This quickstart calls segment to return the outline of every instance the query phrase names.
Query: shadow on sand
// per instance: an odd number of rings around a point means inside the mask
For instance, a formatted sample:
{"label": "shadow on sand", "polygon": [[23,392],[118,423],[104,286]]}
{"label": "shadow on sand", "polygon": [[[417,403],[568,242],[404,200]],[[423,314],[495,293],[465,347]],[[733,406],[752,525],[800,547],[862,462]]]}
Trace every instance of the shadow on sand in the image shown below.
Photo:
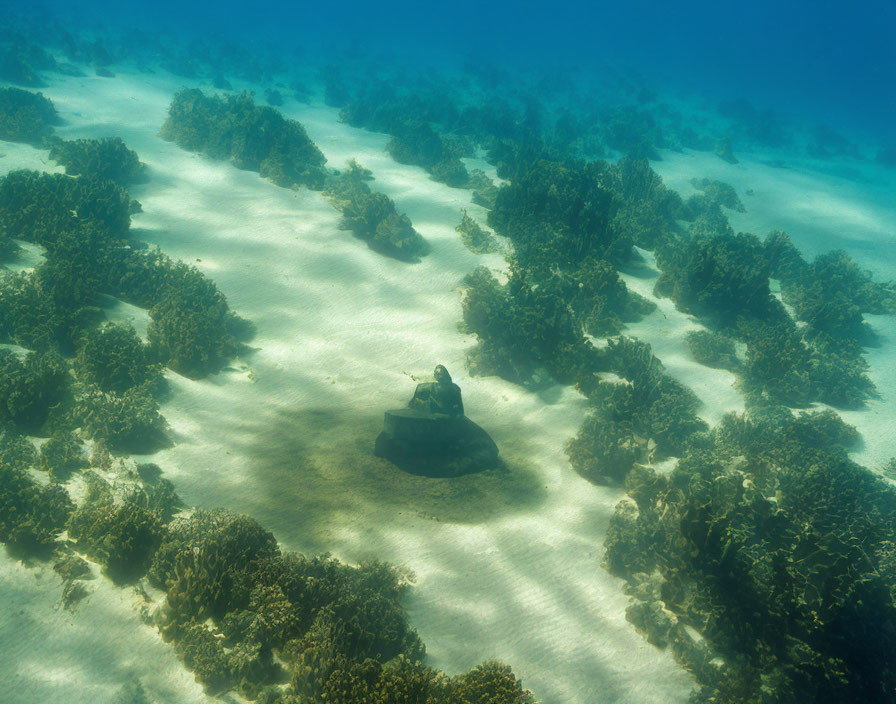
{"label": "shadow on sand", "polygon": [[252,445],[245,454],[253,458],[247,478],[253,485],[252,508],[246,507],[251,515],[262,518],[255,508],[278,516],[281,523],[287,514],[291,525],[285,532],[266,520],[261,522],[282,537],[301,535],[306,549],[331,547],[330,532],[362,524],[389,522],[403,513],[450,523],[482,523],[504,513],[530,511],[542,502],[545,496],[544,488],[532,470],[513,462],[472,474],[454,477],[426,477],[405,472],[387,460],[373,456],[374,442],[382,426],[382,414],[359,415],[318,409],[279,414],[270,422],[252,433]]}

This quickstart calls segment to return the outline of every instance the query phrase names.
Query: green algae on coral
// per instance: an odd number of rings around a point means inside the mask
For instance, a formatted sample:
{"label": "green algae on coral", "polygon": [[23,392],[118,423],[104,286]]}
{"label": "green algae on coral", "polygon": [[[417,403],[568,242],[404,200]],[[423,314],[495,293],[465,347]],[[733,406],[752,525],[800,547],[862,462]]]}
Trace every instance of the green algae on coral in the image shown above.
{"label": "green algae on coral", "polygon": [[169,109],[169,115],[159,135],[187,150],[199,152],[215,159],[230,159],[237,168],[255,171],[282,187],[306,186],[318,190],[323,187],[326,176],[324,166],[326,159],[309,137],[300,123],[284,118],[275,108],[255,105],[251,95],[247,93],[223,96],[206,95],[197,89],[184,89],[176,94]]}

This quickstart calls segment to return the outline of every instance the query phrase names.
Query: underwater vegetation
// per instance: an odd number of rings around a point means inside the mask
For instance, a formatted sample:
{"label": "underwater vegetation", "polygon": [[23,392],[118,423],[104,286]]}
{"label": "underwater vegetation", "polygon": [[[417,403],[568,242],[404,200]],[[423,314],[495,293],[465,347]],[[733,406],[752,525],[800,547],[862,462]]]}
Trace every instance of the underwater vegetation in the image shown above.
{"label": "underwater vegetation", "polygon": [[794,136],[789,128],[773,110],[756,108],[749,100],[744,99],[722,100],[717,107],[718,114],[729,121],[729,137],[734,140],[746,141],[767,147],[781,147],[790,146],[794,140]]}
{"label": "underwater vegetation", "polygon": [[185,149],[198,152],[216,159],[230,159],[237,168],[255,171],[279,186],[290,188],[304,186],[326,192],[334,206],[343,213],[343,225],[377,252],[406,261],[417,261],[429,251],[429,245],[415,229],[406,215],[398,212],[394,202],[385,194],[373,191],[366,183],[371,173],[356,164],[343,172],[329,172],[324,166],[326,159],[309,137],[300,123],[286,119],[274,107],[257,107],[250,94],[207,96],[197,89],[185,89],[175,95],[160,135]]}
{"label": "underwater vegetation", "polygon": [[543,380],[551,376],[562,383],[590,386],[594,372],[610,370],[607,354],[594,348],[584,335],[605,337],[623,332],[626,323],[635,321],[655,310],[655,305],[630,291],[617,273],[617,265],[636,261],[633,243],[661,242],[672,236],[675,219],[684,209],[680,198],[666,189],[645,160],[624,159],[614,166],[605,162],[555,161],[540,157],[526,169],[522,151],[516,151],[510,158],[521,165],[509,168],[510,183],[502,185],[488,217],[490,226],[514,245],[509,282],[501,286],[487,271],[475,272],[467,277],[463,310],[465,327],[478,336],[480,344],[470,352],[471,371],[478,374],[497,374],[512,381],[531,383],[535,376]]}
{"label": "underwater vegetation", "polygon": [[[682,200],[649,166],[667,150],[702,149],[732,164],[753,146],[785,147],[819,159],[862,159],[851,140],[822,124],[803,134],[776,114],[740,100],[719,104],[722,131],[700,133],[644,84],[634,80],[610,102],[587,95],[565,77],[522,79],[474,62],[460,75],[388,76],[367,67],[323,66],[325,98],[349,124],[390,134],[387,150],[397,162],[421,166],[437,181],[471,191],[501,243],[465,213],[457,231],[471,251],[508,253],[507,278],[477,268],[463,280],[463,326],[479,340],[467,359],[471,371],[539,389],[554,383],[576,386],[589,402],[589,415],[566,447],[571,466],[590,481],[624,486],[606,545],[606,566],[629,585],[628,619],[655,645],[671,649],[701,685],[693,702],[893,701],[896,574],[893,488],[847,458],[860,438],[834,411],[797,412],[815,402],[856,409],[875,395],[863,350],[876,341],[864,315],[894,312],[894,286],[875,281],[842,251],[805,260],[784,232],[761,237],[732,230],[725,210],[744,211],[732,186],[709,178],[691,181],[700,194]],[[133,239],[129,223],[140,207],[126,189],[147,176],[138,156],[119,139],[63,141],[52,136],[57,112],[43,95],[8,87],[0,91],[0,137],[46,149],[67,175],[12,172],[0,181],[0,262],[14,257],[20,239],[47,250],[37,269],[0,278],[0,340],[26,349],[0,351],[0,538],[18,557],[55,557],[69,607],[90,567],[72,551],[83,552],[119,585],[149,580],[165,594],[153,621],[209,693],[231,691],[266,704],[342,702],[498,704],[533,700],[510,668],[493,660],[453,677],[425,665],[424,648],[401,606],[412,581],[401,569],[377,563],[348,566],[325,555],[312,557],[282,552],[272,534],[250,518],[223,510],[183,513],[172,485],[143,464],[125,481],[108,482],[89,468],[112,469],[108,453],[149,452],[169,442],[159,404],[166,369],[197,379],[222,369],[252,331],[208,277]],[[406,261],[417,261],[430,247],[394,202],[368,185],[373,175],[355,162],[342,172],[331,170],[300,124],[244,94],[214,97],[189,89],[176,95],[161,134],[182,147],[257,172],[280,187],[320,189],[343,215],[343,226],[376,251]],[[146,31],[116,40],[81,37],[48,23],[45,29],[52,50],[111,78],[117,62],[142,61],[231,90],[230,77],[271,84],[261,93],[271,107],[312,95],[300,78],[281,78],[292,58],[198,38],[163,48]],[[654,251],[659,272],[655,291],[707,327],[686,336],[694,360],[736,374],[749,409],[711,428],[698,417],[699,398],[668,374],[650,346],[626,335],[626,325],[654,312],[656,305],[629,290],[619,273],[639,266],[638,248]],[[42,72],[71,70],[33,43],[3,38],[0,48],[0,77],[20,86],[39,87]],[[105,322],[100,300],[106,294],[142,306],[152,318],[146,342],[130,327]],[[498,187],[481,171],[468,171],[461,158],[484,153],[506,183]],[[74,478],[88,486],[76,507],[62,485]],[[883,166],[896,163],[892,148],[882,147],[877,158]],[[649,465],[677,457],[669,474]]]}
{"label": "underwater vegetation", "polygon": [[[61,438],[55,442],[49,441],[50,447],[39,456],[32,444],[9,419],[10,377],[8,351],[4,353],[0,362],[6,367],[0,375],[4,387],[1,391],[4,413],[0,421],[0,543],[4,544],[17,556],[24,557],[31,556],[48,557],[57,545],[57,537],[64,527],[75,506],[65,489],[57,483],[39,484],[28,471],[34,464],[58,477],[70,470],[74,460],[69,450],[59,447],[69,441]],[[32,404],[41,402],[40,392],[36,391],[28,401]],[[46,412],[41,407],[37,413]]]}
{"label": "underwater vegetation", "polygon": [[[780,701],[888,701],[896,674],[889,654],[895,644],[892,549],[896,498],[890,485],[848,459],[844,449],[857,441],[857,433],[830,410],[793,416],[788,409],[769,407],[744,416],[728,415],[716,429],[695,439],[672,473],[665,477],[643,466],[629,474],[626,485],[630,499],[618,505],[607,540],[607,563],[611,571],[627,579],[633,600],[628,616],[655,644],[671,646],[677,657],[688,665],[704,688],[699,701],[760,701],[766,692]],[[707,641],[703,645],[688,635],[686,627],[695,628]]]}
{"label": "underwater vegetation", "polygon": [[405,124],[400,127],[387,145],[387,150],[398,163],[417,165],[429,172],[435,180],[454,187],[465,187],[470,177],[466,168],[460,160],[460,156],[470,156],[469,150],[464,150],[463,146],[438,134],[427,122]]}
{"label": "underwater vegetation", "polygon": [[167,595],[152,617],[165,639],[172,642],[180,658],[211,694],[234,689],[247,698],[265,702],[355,702],[361,700],[386,704],[428,702],[484,704],[522,704],[533,700],[509,667],[491,660],[455,678],[423,665],[424,645],[409,624],[401,603],[412,581],[412,575],[378,561],[351,568],[325,555],[313,557],[281,552],[273,535],[250,518],[222,510],[200,511],[172,519],[180,502],[169,483],[141,465],[131,479],[114,487],[94,472],[86,473],[87,493],[76,509],[58,483],[40,489],[23,469],[31,459],[26,451],[22,457],[5,456],[0,463],[3,490],[0,494],[0,538],[11,547],[42,555],[57,547],[57,568],[68,589],[89,572],[66,544],[55,543],[57,534],[66,527],[70,544],[100,564],[105,574],[118,584],[132,584],[145,576]]}
{"label": "underwater vegetation", "polygon": [[605,165],[606,183],[616,193],[619,204],[613,223],[615,229],[637,246],[646,249],[654,249],[664,242],[675,237],[678,230],[677,220],[688,220],[690,216],[678,193],[666,187],[661,178],[653,171],[647,159],[626,158],[620,159],[614,166]]}
{"label": "underwater vegetation", "polygon": [[[32,350],[24,357],[4,350],[0,418],[9,425],[4,437],[13,438],[18,433],[49,436],[35,465],[47,472],[51,482],[63,482],[85,467],[79,432],[117,452],[149,452],[167,443],[166,427],[156,398],[162,389],[162,365],[196,378],[216,370],[239,350],[235,335],[246,336],[247,324],[230,311],[221,292],[197,270],[146,248],[130,238],[130,218],[141,207],[113,177],[127,183],[143,175],[139,158],[118,139],[65,142],[53,139],[50,149],[78,177],[17,170],[0,179],[0,240],[5,257],[15,253],[15,238],[45,247],[44,260],[32,271],[5,274],[0,281],[0,340]],[[143,342],[129,326],[105,324],[99,297],[105,293],[150,309],[149,341]]]}
{"label": "underwater vegetation", "polygon": [[[798,415],[774,405],[776,398],[800,404],[810,395],[838,405],[855,406],[873,393],[860,351],[864,333],[861,312],[891,310],[892,288],[873,282],[840,251],[821,256],[810,266],[779,232],[765,241],[719,228],[720,232],[665,239],[656,256],[662,272],[656,289],[719,330],[691,334],[689,342],[699,361],[738,372],[756,404],[748,417],[731,416],[711,432],[695,414],[699,402],[690,391],[668,378],[646,344],[624,338],[611,339],[590,370],[615,372],[623,383],[579,376],[578,387],[596,407],[567,448],[575,470],[595,482],[624,482],[632,501],[619,504],[607,542],[608,568],[628,580],[633,601],[627,616],[653,643],[671,649],[693,672],[702,688],[698,701],[759,701],[763,691],[782,701],[885,701],[895,674],[887,654],[893,648],[894,583],[890,552],[896,499],[891,487],[847,459],[845,451],[859,436],[832,411]],[[473,311],[500,309],[488,318],[499,322],[519,305],[482,273],[469,282],[464,322],[477,324]],[[543,337],[547,340],[574,339],[581,327],[569,321],[576,297],[545,287],[541,307],[538,321],[567,321]],[[504,333],[506,359],[550,359],[552,354],[529,352],[537,336],[530,329],[514,338]],[[779,276],[786,299],[806,326],[801,331],[769,291],[768,278]],[[669,455],[681,458],[670,476],[662,476],[643,465]],[[736,356],[735,339],[746,343],[746,361]],[[521,209],[542,207],[536,191]],[[471,355],[471,371],[479,368],[481,352]],[[492,350],[495,338],[485,337],[482,348]],[[862,544],[877,546],[872,553],[860,554]],[[696,629],[706,641],[695,640],[686,628]],[[509,292],[520,274],[512,268]],[[555,269],[570,265],[568,257],[554,264]]]}
{"label": "underwater vegetation", "polygon": [[68,493],[58,484],[41,485],[29,476],[23,463],[14,463],[5,458],[0,463],[0,541],[6,545],[17,555],[46,555],[51,553],[59,534],[64,528],[68,517],[74,507]]}
{"label": "underwater vegetation", "polygon": [[[489,224],[514,245],[506,284],[482,268],[465,279],[464,325],[480,339],[469,358],[470,370],[529,385],[551,375],[559,383],[575,383],[594,409],[566,450],[576,472],[597,483],[623,483],[630,497],[618,505],[607,542],[607,567],[628,580],[632,602],[626,616],[658,647],[670,647],[701,684],[694,701],[890,701],[896,604],[891,551],[896,495],[890,486],[846,456],[859,435],[832,410],[794,415],[790,409],[817,400],[839,407],[858,407],[874,394],[862,350],[873,338],[861,314],[893,312],[893,286],[876,282],[843,252],[829,252],[807,263],[783,232],[772,233],[764,240],[748,233],[734,233],[722,208],[744,209],[732,187],[717,181],[696,178],[692,184],[703,193],[686,201],[664,188],[645,160],[622,159],[617,166],[556,158],[549,147],[503,140],[498,174],[505,178],[489,214]],[[635,260],[632,244],[655,250],[660,273],[655,289],[710,328],[688,334],[688,345],[698,362],[737,373],[749,406],[746,416],[729,416],[712,430],[696,414],[699,402],[692,392],[668,377],[648,345],[622,336],[626,304],[643,316],[652,308],[632,303],[615,271]],[[647,465],[665,457],[680,457],[671,474],[661,475]],[[595,310],[615,313],[616,325],[581,314]],[[783,299],[794,315],[771,293],[769,278],[780,280]],[[585,334],[609,338],[606,347],[594,348]],[[776,139],[768,125],[751,138]],[[586,293],[596,279],[599,304]]]}
{"label": "underwater vegetation", "polygon": [[511,179],[510,183],[499,189],[494,208],[489,212],[488,223],[498,234],[508,237],[513,244],[515,258],[525,267],[544,267],[556,265],[566,268],[574,267],[588,257],[618,262],[631,257],[631,240],[611,225],[617,209],[614,193],[604,184],[602,164],[596,163],[550,161],[542,159]]}
{"label": "underwater vegetation", "polygon": [[121,239],[127,236],[131,215],[139,211],[139,203],[131,200],[126,189],[113,182],[90,176],[70,178],[63,175],[31,171],[13,171],[6,175],[0,183],[4,235],[35,242],[49,249],[70,230],[80,226],[91,227],[108,239]]}
{"label": "underwater vegetation", "polygon": [[14,38],[12,42],[0,44],[0,79],[4,80],[19,86],[36,87],[43,85],[43,81],[39,71],[54,68],[56,64],[55,60],[43,49],[20,38]]}
{"label": "underwater vegetation", "polygon": [[[594,411],[568,449],[573,468],[596,482],[621,481],[634,463],[679,453],[687,437],[706,428],[695,414],[699,403],[693,393],[667,376],[648,346],[628,338],[610,339],[608,347],[598,350],[585,336],[606,337],[619,335],[628,323],[652,312],[656,305],[629,291],[612,261],[619,263],[634,261],[633,240],[662,239],[671,219],[682,210],[681,201],[666,191],[644,161],[627,159],[614,166],[604,163],[552,162],[541,158],[528,170],[521,168],[499,192],[488,222],[515,244],[508,283],[502,284],[482,268],[467,277],[463,307],[465,327],[480,339],[468,356],[471,374],[496,374],[516,383],[537,384],[551,379],[576,386],[592,401]],[[653,215],[634,221],[618,213],[632,214],[640,203],[651,203]],[[624,383],[601,382],[597,374],[612,370]]]}
{"label": "underwater vegetation", "polygon": [[478,169],[474,169],[470,172],[470,176],[467,186],[472,192],[472,202],[485,208],[490,209],[494,209],[498,188],[494,183],[484,172]]}
{"label": "underwater vegetation", "polygon": [[694,188],[703,192],[703,196],[695,195],[688,199],[686,207],[691,210],[695,217],[704,212],[718,206],[722,206],[738,212],[745,212],[745,208],[731,185],[717,180],[693,178],[690,183]]}
{"label": "underwater vegetation", "polygon": [[213,159],[229,159],[237,168],[254,171],[282,187],[306,186],[315,190],[323,189],[326,176],[324,156],[313,143],[300,123],[286,119],[275,108],[255,105],[252,95],[246,93],[221,96],[203,94],[199,89],[184,89],[176,94],[169,109],[169,115],[160,132],[161,137],[187,150],[201,153]]}
{"label": "underwater vegetation", "polygon": [[[149,580],[167,592],[167,601],[156,617],[162,636],[172,641],[181,658],[211,693],[233,688],[249,698],[264,702],[421,702],[521,703],[531,700],[509,668],[491,661],[453,679],[422,664],[423,644],[408,623],[401,602],[413,578],[394,567],[376,561],[351,568],[326,555],[310,558],[296,553],[281,553],[273,536],[250,518],[221,510],[196,512],[188,518],[178,518],[171,522],[149,568]],[[273,685],[288,679],[287,687]]]}
{"label": "underwater vegetation", "polygon": [[459,234],[464,245],[471,251],[475,253],[482,254],[493,253],[501,251],[499,246],[493,235],[484,229],[464,211],[460,222],[455,229]]}
{"label": "underwater vegetation", "polygon": [[70,517],[67,526],[69,538],[77,548],[102,565],[106,574],[116,583],[133,582],[145,573],[165,534],[165,528],[159,513],[140,505],[139,501],[132,498],[115,503],[110,486],[96,474],[90,473],[88,477],[88,494]]}
{"label": "underwater vegetation", "polygon": [[649,111],[635,106],[617,106],[606,110],[602,117],[603,140],[608,147],[624,156],[635,158],[660,159],[657,148],[666,146],[661,127],[657,123]]}
{"label": "underwater vegetation", "polygon": [[86,446],[74,432],[65,430],[57,430],[48,440],[41,445],[36,466],[40,471],[46,471],[51,482],[62,483],[90,465],[84,451]]}
{"label": "underwater vegetation", "polygon": [[345,87],[331,97],[333,106],[342,107],[339,118],[351,125],[386,133],[393,136],[385,148],[398,163],[420,166],[429,172],[433,179],[454,187],[466,187],[471,176],[459,158],[473,155],[472,143],[467,139],[446,132],[443,127],[445,123],[457,118],[457,109],[449,97],[427,90],[425,94],[404,95],[385,81],[377,81],[358,89],[352,98],[352,88]]}
{"label": "underwater vegetation", "polygon": [[0,88],[0,139],[13,142],[22,142],[39,147],[53,132],[54,125],[58,123],[59,118],[51,101],[40,93],[36,93],[16,88]]}
{"label": "underwater vegetation", "polygon": [[601,354],[584,336],[568,308],[541,287],[535,288],[528,282],[526,272],[520,269],[513,270],[507,283],[502,285],[487,269],[480,267],[464,278],[463,316],[465,329],[477,336],[479,343],[469,352],[468,365],[472,375],[496,375],[516,383],[538,386],[548,383],[552,377],[572,384],[579,376],[599,368]]}
{"label": "underwater vegetation", "polygon": [[58,174],[17,171],[0,180],[0,235],[34,242],[47,248],[46,259],[31,273],[4,277],[0,283],[5,294],[0,305],[0,337],[30,349],[58,349],[69,354],[75,350],[81,334],[101,317],[96,301],[99,294],[109,294],[150,310],[149,343],[157,360],[186,376],[201,377],[221,367],[238,349],[237,335],[243,334],[245,325],[231,310],[214,284],[193,267],[169,259],[161,253],[143,249],[128,237],[131,213],[138,209],[121,185],[88,176],[74,178]]}
{"label": "underwater vegetation", "polygon": [[735,342],[731,337],[708,330],[688,331],[686,338],[689,349],[695,361],[711,368],[724,369],[735,373],[740,369],[741,361],[737,356]]}
{"label": "underwater vegetation", "polygon": [[161,365],[154,361],[152,351],[149,345],[143,343],[131,327],[116,323],[107,323],[87,331],[83,337],[75,359],[75,369],[78,377],[89,383],[96,385],[102,392],[121,394],[135,387],[160,383],[162,371]]}
{"label": "underwater vegetation", "polygon": [[[457,187],[473,187],[477,175],[467,172],[459,158],[474,155],[477,148],[490,152],[491,163],[500,164],[494,157],[505,142],[518,147],[528,142],[540,143],[556,157],[599,156],[612,152],[635,158],[659,158],[659,148],[678,148],[681,143],[697,148],[707,148],[683,122],[681,116],[666,110],[667,133],[649,108],[626,101],[618,105],[604,105],[582,100],[572,86],[564,85],[557,90],[584,115],[580,120],[567,106],[549,107],[538,97],[551,89],[543,83],[550,80],[557,84],[556,75],[535,86],[504,86],[473,65],[464,79],[430,73],[416,79],[374,80],[342,70],[331,70],[326,74],[328,104],[342,108],[340,118],[352,125],[390,134],[392,138],[387,148],[397,161],[420,166],[429,172],[433,179]],[[470,100],[469,81],[476,83],[476,98]]]}
{"label": "underwater vegetation", "polygon": [[51,415],[51,411],[58,407],[65,395],[69,381],[67,365],[64,359],[54,352],[30,352],[22,359],[12,350],[1,350],[0,355],[0,369],[3,373],[0,379],[0,419],[23,431],[35,433],[44,427]]}
{"label": "underwater vegetation", "polygon": [[[656,251],[662,273],[656,284],[657,294],[670,296],[679,308],[698,316],[714,329],[746,344],[746,361],[741,373],[745,391],[797,406],[816,400],[846,408],[859,406],[875,392],[867,374],[861,346],[871,339],[861,313],[893,310],[893,289],[888,285],[874,282],[841,251],[820,255],[812,265],[806,264],[783,233],[773,233],[763,242],[751,234],[724,232],[714,235],[702,234]],[[792,305],[797,319],[807,324],[801,329],[771,292],[768,281],[773,275],[781,280],[784,301]]]}
{"label": "underwater vegetation", "polygon": [[[250,518],[220,510],[175,517],[182,505],[173,487],[152,465],[138,465],[135,472],[121,463],[114,483],[107,482],[114,453],[151,452],[168,442],[157,398],[164,386],[163,367],[197,378],[215,371],[238,351],[237,337],[246,336],[250,326],[231,312],[221,291],[196,269],[131,239],[130,219],[139,209],[125,187],[144,176],[138,156],[118,139],[47,143],[53,159],[65,165],[68,175],[15,171],[0,180],[0,220],[5,257],[15,254],[15,239],[40,244],[47,252],[36,269],[0,278],[0,337],[31,352],[0,351],[0,541],[21,557],[54,558],[63,584],[63,607],[73,610],[87,593],[82,583],[91,569],[74,551],[88,555],[116,585],[137,584],[146,578],[166,593],[155,623],[186,665],[211,694],[233,689],[262,702],[336,702],[522,704],[533,700],[509,667],[491,660],[454,678],[422,664],[425,650],[402,607],[411,576],[382,562],[350,567],[326,556],[282,554],[273,536]],[[408,258],[424,253],[427,245],[385,195],[372,192],[365,182],[371,173],[355,163],[344,174],[325,175],[350,227],[393,255]],[[146,342],[130,326],[105,322],[98,296],[108,294],[150,310]],[[86,493],[75,506],[64,485],[75,476],[86,484]],[[38,453],[26,434],[48,437]],[[46,473],[47,486],[33,479],[30,469]],[[85,438],[94,441],[94,456],[88,456]]]}
{"label": "underwater vegetation", "polygon": [[343,214],[341,225],[370,246],[374,251],[405,261],[418,261],[430,251],[429,243],[416,231],[407,215],[398,211],[394,202],[383,193],[373,191],[365,182],[370,179],[370,171],[353,162],[349,169],[331,176],[326,187],[326,192],[333,206]]}
{"label": "underwater vegetation", "polygon": [[739,161],[734,154],[731,140],[728,138],[720,138],[717,143],[714,152],[718,157],[730,164],[737,164]]}
{"label": "underwater vegetation", "polygon": [[620,481],[630,466],[624,468],[617,463],[609,473],[594,457],[605,451],[599,435],[592,435],[587,431],[598,420],[605,422],[609,428],[600,432],[615,432],[615,437],[605,437],[611,447],[623,442],[638,449],[635,458],[641,461],[653,461],[666,457],[680,455],[688,439],[695,433],[706,429],[706,424],[695,414],[701,404],[693,392],[666,374],[661,363],[653,354],[649,344],[623,336],[610,340],[606,351],[610,369],[624,382],[616,383],[592,379],[581,382],[579,388],[593,404],[594,415],[567,447],[572,465],[585,476],[603,483],[609,477]]}
{"label": "underwater vegetation", "polygon": [[772,296],[769,285],[769,271],[761,241],[753,235],[742,233],[736,235],[724,233],[716,235],[700,235],[676,242],[657,251],[657,262],[662,273],[655,286],[657,294],[671,298],[681,310],[706,318],[710,318],[720,326],[734,326],[740,318],[758,318],[785,317],[784,313]]}
{"label": "underwater vegetation", "polygon": [[119,137],[113,137],[100,140],[92,139],[81,139],[69,141],[57,139],[52,140],[49,157],[65,167],[66,175],[87,176],[107,181],[112,181],[124,187],[140,182],[145,179],[145,165],[140,162],[136,152],[129,149]]}

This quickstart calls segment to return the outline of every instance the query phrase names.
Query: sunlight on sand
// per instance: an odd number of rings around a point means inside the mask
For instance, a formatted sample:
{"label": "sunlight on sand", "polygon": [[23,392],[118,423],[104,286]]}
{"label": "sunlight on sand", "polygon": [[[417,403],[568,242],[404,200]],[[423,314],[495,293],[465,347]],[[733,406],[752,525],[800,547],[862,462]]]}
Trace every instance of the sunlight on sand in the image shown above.
{"label": "sunlight on sand", "polygon": [[[892,255],[896,244],[896,199],[893,188],[893,176],[876,165],[847,162],[842,164],[795,160],[786,168],[768,165],[787,155],[771,155],[761,161],[744,158],[736,165],[727,164],[711,154],[687,151],[683,153],[663,153],[664,159],[652,165],[667,183],[686,197],[694,191],[689,182],[694,175],[719,179],[732,184],[746,207],[746,213],[726,211],[734,230],[751,232],[763,238],[772,230],[785,230],[807,259],[833,249],[844,249],[864,268],[872,272],[879,281],[896,280],[896,258]],[[891,430],[896,424],[896,372],[892,363],[896,340],[896,318],[892,316],[866,315],[866,319],[878,336],[879,346],[866,350],[866,358],[870,365],[869,376],[876,386],[880,397],[868,401],[866,408],[855,411],[839,411],[846,422],[855,425],[862,435],[862,443],[851,455],[858,462],[878,471],[895,453]],[[822,167],[831,173],[820,173]]]}
{"label": "sunlight on sand", "polygon": [[[200,268],[224,291],[233,309],[257,325],[252,351],[217,375],[198,383],[167,372],[172,390],[163,407],[176,445],[153,456],[188,504],[245,511],[273,531],[286,549],[331,553],[350,562],[378,558],[404,565],[418,575],[409,604],[411,621],[426,642],[432,664],[454,674],[492,656],[506,661],[545,704],[630,702],[662,704],[685,701],[694,681],[666,653],[649,645],[626,620],[622,583],[600,567],[607,524],[622,490],[591,486],[572,471],[563,450],[588,411],[584,399],[573,390],[556,388],[537,395],[496,378],[468,378],[463,359],[475,339],[459,331],[461,278],[479,264],[501,271],[506,265],[499,255],[477,256],[464,248],[454,229],[464,210],[483,223],[486,211],[470,202],[471,193],[435,183],[420,169],[395,163],[383,149],[389,137],[341,125],[334,109],[288,101],[282,111],[302,122],[335,169],[354,157],[377,177],[370,185],[390,196],[432,246],[432,253],[415,266],[379,256],[339,226],[339,215],[320,193],[280,189],[252,173],[184,151],[156,136],[174,91],[190,82],[161,73],[148,76],[121,71],[114,80],[92,76],[58,79],[45,90],[66,122],[58,131],[63,138],[119,136],[149,165],[149,182],[132,189],[145,211],[134,218],[134,236]],[[130,591],[99,587],[74,617],[36,602],[58,599],[58,585],[24,585],[33,573],[3,564],[0,589],[29,591],[27,623],[6,610],[0,628],[23,634],[15,659],[33,651],[57,663],[58,672],[21,663],[17,682],[40,698],[53,699],[51,682],[70,677],[71,700],[91,701],[106,680],[86,666],[137,675],[158,702],[200,702],[206,699],[155,632],[138,624]],[[670,185],[687,195],[689,177],[707,174],[733,183],[747,206],[748,214],[731,216],[736,229],[786,229],[809,254],[858,241],[870,247],[883,243],[891,221],[846,193],[836,200],[810,188],[805,176],[755,164],[728,165],[711,156],[677,154],[655,165]],[[450,481],[409,476],[370,454],[385,409],[406,403],[418,379],[428,376],[437,362],[447,366],[462,389],[469,415],[495,437],[508,468]],[[730,374],[693,363],[683,337],[700,324],[658,299],[658,310],[625,332],[649,342],[670,374],[693,389],[702,402],[700,415],[711,423],[744,405]],[[873,430],[892,426],[896,384],[882,351],[868,355],[884,399],[846,418],[861,427],[870,449],[884,446]],[[36,150],[6,148],[0,167],[50,168]],[[629,287],[654,301],[651,254],[641,272],[623,275]],[[146,312],[112,303],[110,317],[131,321],[145,335]],[[894,339],[892,319],[872,321]],[[796,193],[818,193],[795,209]]]}

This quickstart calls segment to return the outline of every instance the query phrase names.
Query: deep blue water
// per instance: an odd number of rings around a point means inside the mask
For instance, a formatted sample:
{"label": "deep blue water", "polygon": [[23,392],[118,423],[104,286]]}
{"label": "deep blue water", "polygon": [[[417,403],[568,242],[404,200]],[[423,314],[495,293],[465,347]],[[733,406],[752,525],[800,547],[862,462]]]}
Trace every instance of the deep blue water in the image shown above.
{"label": "deep blue water", "polygon": [[832,0],[763,0],[737,3],[710,1],[665,3],[654,0],[603,2],[476,2],[471,0],[431,3],[391,0],[387,2],[291,2],[279,0],[201,2],[166,0],[150,3],[124,3],[107,0],[45,2],[50,11],[68,13],[74,22],[96,19],[108,25],[135,25],[149,32],[161,26],[212,38],[232,39],[293,47],[349,46],[364,52],[401,54],[414,64],[460,60],[472,56],[509,70],[533,66],[563,73],[577,66],[595,66],[607,61],[634,67],[660,88],[672,87],[711,98],[747,98],[758,106],[810,123],[827,123],[839,129],[874,133],[876,140],[896,140],[896,3],[886,0],[845,3]]}

